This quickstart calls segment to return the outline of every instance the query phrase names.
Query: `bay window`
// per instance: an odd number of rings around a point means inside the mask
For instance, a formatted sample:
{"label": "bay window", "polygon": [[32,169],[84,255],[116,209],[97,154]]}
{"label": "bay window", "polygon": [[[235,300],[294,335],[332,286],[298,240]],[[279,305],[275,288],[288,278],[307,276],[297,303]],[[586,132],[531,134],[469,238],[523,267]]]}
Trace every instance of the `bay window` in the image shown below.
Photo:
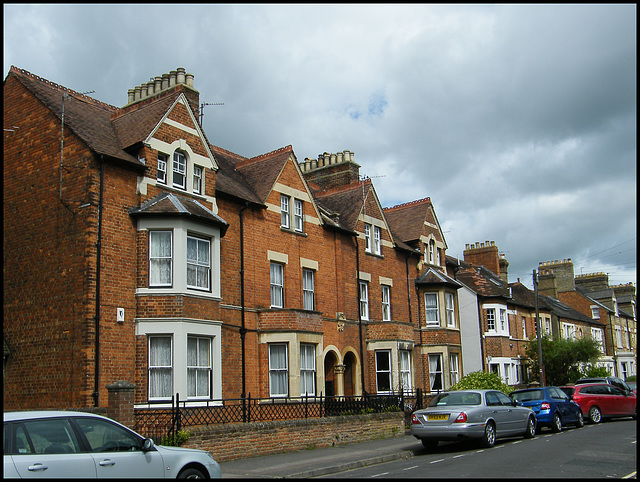
{"label": "bay window", "polygon": [[172,231],[149,231],[149,285],[155,287],[172,286]]}
{"label": "bay window", "polygon": [[211,253],[210,240],[188,235],[187,238],[187,287],[202,290],[210,290]]}
{"label": "bay window", "polygon": [[429,366],[430,388],[431,391],[439,391],[444,388],[442,374],[443,376],[442,363],[442,354],[429,354]]}
{"label": "bay window", "polygon": [[427,325],[434,326],[439,326],[439,317],[438,294],[436,291],[431,293],[427,292],[424,296],[425,300],[425,316]]}
{"label": "bay window", "polygon": [[209,398],[210,396],[212,362],[211,361],[211,338],[203,337],[189,336],[187,340],[187,393],[189,398]]}
{"label": "bay window", "polygon": [[269,344],[269,381],[270,397],[288,397],[288,355],[287,344]]}
{"label": "bay window", "polygon": [[315,396],[316,364],[316,350],[315,345],[307,344],[300,344],[300,380],[301,388],[300,392],[302,396]]}
{"label": "bay window", "polygon": [[172,352],[172,336],[152,336],[148,338],[148,369],[149,391],[149,400],[171,398],[173,391],[173,375]]}
{"label": "bay window", "polygon": [[376,372],[376,379],[377,393],[390,393],[392,390],[391,356],[390,350],[380,350],[375,352]]}

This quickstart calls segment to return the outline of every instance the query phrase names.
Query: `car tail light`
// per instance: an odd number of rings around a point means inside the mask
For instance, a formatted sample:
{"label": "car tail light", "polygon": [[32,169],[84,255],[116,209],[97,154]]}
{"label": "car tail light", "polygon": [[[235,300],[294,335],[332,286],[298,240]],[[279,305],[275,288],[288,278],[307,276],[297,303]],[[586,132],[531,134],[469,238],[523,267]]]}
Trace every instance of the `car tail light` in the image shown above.
{"label": "car tail light", "polygon": [[415,414],[412,414],[412,423],[415,424],[419,424],[421,423],[418,418]]}
{"label": "car tail light", "polygon": [[467,422],[467,416],[465,412],[461,412],[455,420],[454,423],[462,423]]}
{"label": "car tail light", "polygon": [[549,410],[550,408],[550,404],[547,402],[543,402],[541,405],[541,410]]}

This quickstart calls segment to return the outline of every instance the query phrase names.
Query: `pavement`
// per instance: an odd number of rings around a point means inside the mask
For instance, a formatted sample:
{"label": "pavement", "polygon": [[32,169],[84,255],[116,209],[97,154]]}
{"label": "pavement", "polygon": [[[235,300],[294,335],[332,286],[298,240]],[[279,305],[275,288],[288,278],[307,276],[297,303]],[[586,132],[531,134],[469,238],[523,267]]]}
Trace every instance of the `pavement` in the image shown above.
{"label": "pavement", "polygon": [[406,430],[404,435],[386,439],[379,439],[365,442],[310,449],[243,459],[220,463],[222,478],[308,478],[334,474],[347,470],[390,461],[400,459],[412,457],[415,451],[423,449],[420,441],[410,435],[410,431]]}

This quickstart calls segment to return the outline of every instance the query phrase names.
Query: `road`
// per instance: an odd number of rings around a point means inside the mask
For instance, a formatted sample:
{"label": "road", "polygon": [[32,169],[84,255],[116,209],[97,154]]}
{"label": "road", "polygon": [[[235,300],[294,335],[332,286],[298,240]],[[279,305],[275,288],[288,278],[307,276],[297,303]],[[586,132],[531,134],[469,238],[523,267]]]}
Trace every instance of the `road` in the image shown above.
{"label": "road", "polygon": [[442,443],[434,450],[418,449],[414,457],[332,474],[326,477],[359,478],[416,478],[430,477],[461,478],[465,477],[480,478],[488,477],[519,478],[605,478],[636,478],[637,457],[636,420],[620,419],[595,425],[587,424],[581,429],[569,427],[557,434],[544,430],[533,439],[529,440],[518,438],[498,440],[492,449],[481,449],[476,444]]}

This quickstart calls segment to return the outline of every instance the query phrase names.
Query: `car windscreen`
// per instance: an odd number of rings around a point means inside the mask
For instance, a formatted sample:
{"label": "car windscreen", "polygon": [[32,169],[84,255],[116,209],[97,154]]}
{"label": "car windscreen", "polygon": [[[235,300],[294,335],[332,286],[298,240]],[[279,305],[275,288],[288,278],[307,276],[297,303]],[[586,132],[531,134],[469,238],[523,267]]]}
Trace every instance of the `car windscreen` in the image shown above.
{"label": "car windscreen", "polygon": [[478,393],[470,393],[466,392],[460,393],[452,392],[450,393],[445,393],[437,395],[429,404],[429,407],[456,406],[481,405],[481,395]]}
{"label": "car windscreen", "polygon": [[539,400],[544,400],[544,394],[543,390],[535,390],[530,390],[512,393],[510,395],[511,398],[517,402],[525,402]]}

